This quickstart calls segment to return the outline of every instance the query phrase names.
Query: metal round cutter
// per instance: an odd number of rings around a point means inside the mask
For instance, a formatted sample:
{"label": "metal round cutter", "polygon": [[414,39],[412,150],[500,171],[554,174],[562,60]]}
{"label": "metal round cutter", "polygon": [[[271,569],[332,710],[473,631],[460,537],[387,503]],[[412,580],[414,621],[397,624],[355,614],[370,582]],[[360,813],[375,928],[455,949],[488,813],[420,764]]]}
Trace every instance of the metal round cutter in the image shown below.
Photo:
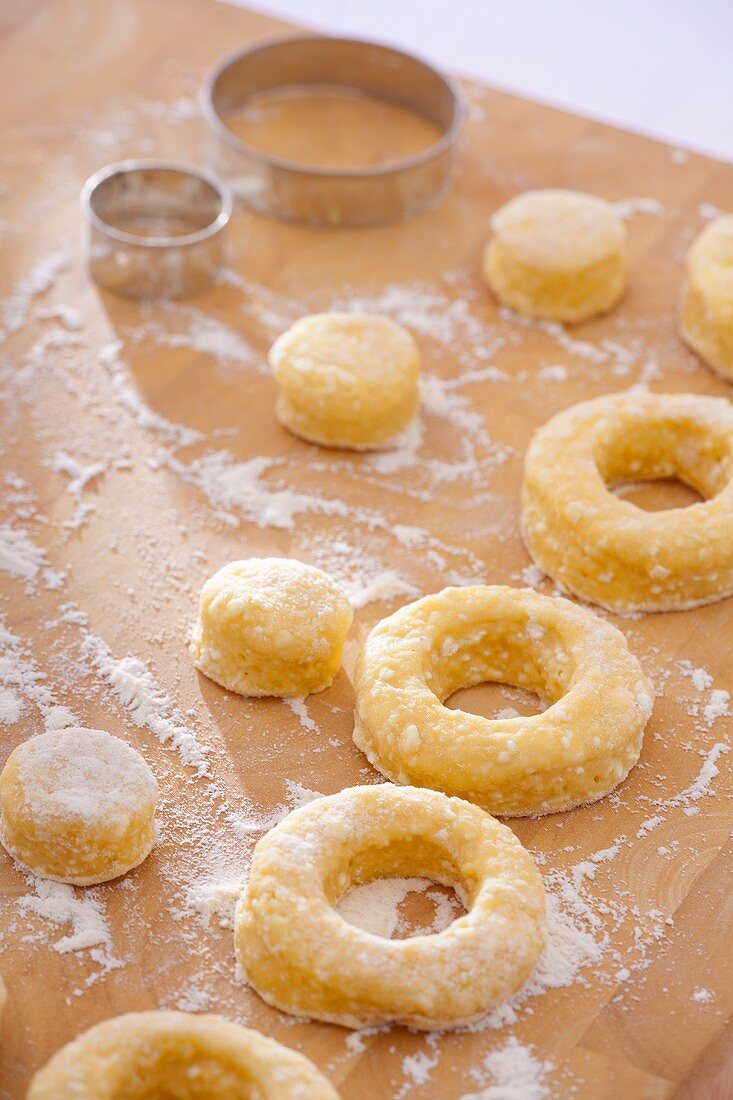
{"label": "metal round cutter", "polygon": [[155,297],[180,298],[199,292],[212,284],[223,260],[225,229],[231,216],[232,200],[228,190],[210,173],[188,165],[158,160],[129,160],[107,166],[89,178],[82,191],[81,200],[88,231],[88,261],[90,273],[98,284],[125,296],[139,298]]}
{"label": "metal round cutter", "polygon": [[[456,84],[425,62],[394,48],[361,40],[310,35],[287,35],[261,41],[223,60],[208,78],[202,92],[202,107],[211,131],[210,164],[228,183],[236,197],[257,210],[281,218],[321,226],[364,226],[392,221],[416,213],[435,204],[449,189],[455,172],[457,139],[464,110],[463,96]],[[266,153],[241,139],[226,122],[263,93],[290,90],[306,95],[321,89],[336,89],[393,104],[431,123],[439,137],[417,153],[366,167],[318,167]]]}

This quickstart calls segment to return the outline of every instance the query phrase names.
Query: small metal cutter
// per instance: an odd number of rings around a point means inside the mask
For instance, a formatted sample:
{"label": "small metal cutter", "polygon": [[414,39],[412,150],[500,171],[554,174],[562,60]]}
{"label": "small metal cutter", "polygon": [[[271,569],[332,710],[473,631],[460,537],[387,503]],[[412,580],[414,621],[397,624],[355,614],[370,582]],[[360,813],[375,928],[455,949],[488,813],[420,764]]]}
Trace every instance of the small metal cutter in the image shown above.
{"label": "small metal cutter", "polygon": [[104,167],[88,179],[81,193],[82,207],[87,226],[89,271],[97,283],[124,296],[138,298],[183,298],[205,289],[213,283],[224,258],[225,230],[232,212],[232,201],[228,190],[212,174],[192,166],[159,160],[128,160]]}
{"label": "small metal cutter", "polygon": [[[449,191],[455,171],[457,138],[465,108],[463,96],[456,84],[425,62],[394,48],[361,40],[310,35],[287,35],[261,41],[224,59],[210,75],[202,91],[202,107],[210,129],[209,164],[227,182],[236,197],[257,210],[281,218],[318,226],[364,226],[388,222],[412,215],[437,203]],[[361,168],[319,168],[264,153],[241,140],[226,124],[226,117],[260,92],[308,86],[339,86],[401,105],[434,123],[442,134],[436,142],[418,153],[380,165]]]}

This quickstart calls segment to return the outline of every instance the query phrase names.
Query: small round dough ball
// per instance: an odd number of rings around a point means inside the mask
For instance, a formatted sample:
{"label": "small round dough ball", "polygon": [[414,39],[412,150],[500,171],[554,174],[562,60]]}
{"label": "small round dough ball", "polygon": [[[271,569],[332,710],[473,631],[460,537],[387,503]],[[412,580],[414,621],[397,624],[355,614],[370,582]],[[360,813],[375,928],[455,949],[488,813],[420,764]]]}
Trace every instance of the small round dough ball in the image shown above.
{"label": "small round dough ball", "polygon": [[339,585],[323,571],[295,560],[276,558],[257,558],[229,563],[208,579],[201,591],[199,617],[192,634],[191,651],[197,669],[226,689],[248,696],[301,696],[328,688],[341,667],[343,645],[354,615],[348,599]]}
{"label": "small round dough ball", "polygon": [[687,259],[687,279],[682,292],[680,327],[682,337],[706,364],[727,380],[733,380],[733,213],[718,218],[707,226],[694,241]]}
{"label": "small round dough ball", "polygon": [[625,223],[612,205],[593,195],[567,190],[539,190],[520,194],[494,213],[491,224],[493,233],[484,253],[484,275],[490,287],[501,302],[526,316],[563,322],[578,322],[610,310],[625,292],[628,267]]}
{"label": "small round dough ball", "polygon": [[90,885],[111,880],[139,865],[150,852],[156,840],[155,811],[158,787],[152,772],[140,754],[122,739],[100,730],[74,727],[40,734],[21,744],[11,753],[0,776],[0,840],[11,856],[38,876],[78,885]]}
{"label": "small round dough ball", "polygon": [[270,352],[270,360],[278,390],[276,413],[282,424],[304,439],[327,446],[366,450],[388,447],[408,426],[418,409],[420,353],[410,333],[389,318],[354,312],[331,312],[308,316],[299,320],[275,342]]}

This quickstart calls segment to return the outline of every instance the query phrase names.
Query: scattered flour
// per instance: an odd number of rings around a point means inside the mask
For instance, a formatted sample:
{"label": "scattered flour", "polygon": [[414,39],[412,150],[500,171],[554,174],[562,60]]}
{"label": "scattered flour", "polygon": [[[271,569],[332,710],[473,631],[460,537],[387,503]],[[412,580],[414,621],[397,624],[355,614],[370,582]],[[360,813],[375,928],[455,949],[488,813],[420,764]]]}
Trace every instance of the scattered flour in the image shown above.
{"label": "scattered flour", "polygon": [[288,813],[288,807],[281,805],[270,811],[258,812],[252,805],[247,805],[245,809],[233,812],[229,815],[228,819],[236,835],[246,841],[262,833],[266,832],[280,822]]}
{"label": "scattered flour", "polygon": [[697,987],[693,992],[691,999],[694,1003],[703,1005],[710,1004],[714,1001],[715,996],[711,990],[703,987]]}
{"label": "scattered flour", "polygon": [[710,726],[720,717],[728,716],[730,712],[729,706],[730,702],[730,695],[728,691],[721,689],[716,689],[711,692],[710,700],[703,709],[702,715],[706,724]]}
{"label": "scattered flour", "polygon": [[410,1055],[405,1056],[402,1061],[402,1068],[406,1081],[400,1090],[395,1096],[395,1100],[402,1100],[413,1088],[426,1084],[432,1071],[437,1065],[440,1059],[440,1051],[435,1048],[435,1036],[427,1038],[426,1043],[433,1046],[433,1051],[422,1050]]}
{"label": "scattered flour", "polygon": [[693,666],[691,662],[687,660],[678,661],[678,666],[683,674],[690,678],[696,690],[701,692],[712,687],[713,683],[713,677],[706,669]]}
{"label": "scattered flour", "polygon": [[416,282],[408,285],[390,284],[374,295],[362,295],[340,300],[329,308],[361,312],[386,314],[416,333],[440,344],[452,346],[464,341],[483,352],[479,357],[488,357],[487,334],[485,323],[472,315],[467,302],[463,298],[452,299],[442,291],[428,284]]}
{"label": "scattered flour", "polygon": [[[400,906],[410,893],[423,893],[434,901],[445,896],[434,890],[435,884],[426,878],[384,878],[352,888],[338,903],[337,910],[350,924],[374,935],[389,939],[399,932],[406,931],[400,912]],[[411,936],[437,933],[450,924],[458,914],[456,907],[450,904],[446,896],[447,905],[443,907],[436,905],[436,916],[430,927],[410,931]]]}
{"label": "scattered flour", "polygon": [[213,1010],[214,998],[209,990],[192,982],[186,985],[175,994],[172,1001],[173,1007],[179,1011],[193,1013],[200,1013]]}
{"label": "scattered flour", "polygon": [[666,809],[682,806],[691,815],[698,812],[697,808],[689,806],[690,804],[712,793],[711,786],[714,780],[719,774],[717,763],[720,757],[730,751],[730,746],[719,741],[706,754],[702,766],[698,775],[690,785],[682,791],[666,800],[660,800],[656,803]]}
{"label": "scattered flour", "polygon": [[10,334],[19,330],[27,320],[32,302],[35,298],[48,291],[53,285],[62,271],[66,270],[70,263],[70,250],[63,248],[43,258],[17,283],[10,296],[0,303],[0,313],[5,331],[0,330],[0,344]]}
{"label": "scattered flour", "polygon": [[309,789],[298,782],[290,779],[285,779],[286,798],[291,811],[325,796],[319,792]]}
{"label": "scattered flour", "polygon": [[99,359],[106,369],[111,380],[116,399],[141,427],[157,433],[168,442],[179,447],[186,447],[202,441],[205,437],[198,431],[170,421],[153,410],[144,402],[128,377],[127,371],[121,359],[122,344],[119,340],[104,346],[99,353]]}
{"label": "scattered flour", "polygon": [[195,769],[199,776],[210,776],[209,749],[199,742],[196,735],[183,722],[170,699],[158,684],[148,666],[139,658],[132,656],[115,659],[104,641],[85,630],[80,652],[90,667],[97,671],[110,686],[115,696],[128,712],[137,727],[150,729],[163,745],[170,745],[178,752],[183,763]]}
{"label": "scattered flour", "polygon": [[543,1084],[545,1076],[553,1069],[553,1064],[548,1061],[542,1062],[534,1056],[531,1047],[521,1045],[516,1038],[511,1037],[503,1047],[490,1053],[484,1060],[481,1068],[472,1071],[472,1075],[479,1085],[484,1085],[488,1076],[492,1081],[479,1091],[463,1095],[462,1100],[542,1100],[550,1095],[549,1090]]}
{"label": "scattered flour", "polygon": [[698,208],[698,213],[701,219],[706,221],[710,221],[726,214],[727,211],[711,203],[701,203]]}
{"label": "scattered flour", "polygon": [[215,918],[220,928],[233,928],[234,913],[237,902],[246,882],[246,875],[226,876],[217,878],[201,877],[188,887],[185,894],[184,911],[171,910],[175,920],[190,913],[196,914],[204,926],[209,926]]}
{"label": "scattered flour", "polygon": [[303,728],[309,732],[317,732],[318,728],[315,722],[309,714],[305,700],[305,697],[289,697],[282,700],[289,707],[299,720]]}
{"label": "scattered flour", "polygon": [[469,434],[485,445],[490,443],[485,430],[483,416],[472,408],[466,397],[456,392],[449,382],[436,375],[422,375],[420,381],[420,391],[423,407],[429,412],[449,421],[461,432]]}
{"label": "scattered flour", "polygon": [[562,382],[567,381],[570,372],[566,366],[562,364],[555,364],[553,365],[548,365],[540,369],[537,373],[538,379],[545,381]]}
{"label": "scattered flour", "polygon": [[418,597],[420,593],[416,586],[401,576],[395,569],[382,569],[371,577],[346,580],[343,584],[352,605],[355,609],[359,609],[372,602],[381,601],[389,601],[399,597],[414,599]]}
{"label": "scattered flour", "polygon": [[211,356],[220,364],[232,363],[254,367],[264,373],[267,369],[265,361],[258,357],[242,335],[229,326],[190,306],[166,304],[165,312],[171,317],[182,320],[186,326],[183,332],[165,332],[158,326],[148,326],[136,331],[136,339],[148,334],[160,345],[176,348],[188,348],[203,355]]}
{"label": "scattered flour", "polygon": [[588,363],[607,367],[614,376],[623,377],[629,375],[636,364],[643,360],[641,381],[645,384],[652,377],[656,377],[657,365],[637,338],[625,344],[607,337],[603,338],[596,344],[575,337],[560,323],[526,317],[503,305],[499,310],[499,316],[510,325],[543,333],[554,339],[565,352]]}
{"label": "scattered flour", "polygon": [[271,487],[262,479],[265,474],[282,463],[280,459],[259,456],[240,463],[228,451],[211,452],[187,465],[170,455],[162,456],[162,461],[185,480],[195,485],[212,504],[223,510],[222,518],[234,526],[238,525],[237,512],[258,526],[287,530],[293,528],[295,517],[303,513],[348,516],[348,509],[345,503],[339,500],[324,499],[292,490]]}
{"label": "scattered flour", "polygon": [[643,821],[638,830],[636,836],[640,839],[660,826],[665,821],[665,817],[662,815],[656,815]]}
{"label": "scattered flour", "polygon": [[285,818],[289,812],[323,796],[320,792],[312,791],[293,780],[285,779],[286,802],[269,811],[258,812],[251,804],[247,804],[245,809],[230,814],[228,818],[237,836],[246,840],[256,835],[267,831]]}
{"label": "scattered flour", "polygon": [[14,527],[9,523],[5,523],[0,528],[0,571],[24,579],[29,582],[33,582],[46,562],[45,552],[34,544],[27,532],[21,528]]}
{"label": "scattered flour", "polygon": [[106,471],[107,467],[105,463],[97,462],[85,464],[62,450],[56,452],[50,464],[51,468],[69,477],[67,491],[76,505],[75,515],[65,525],[72,530],[78,530],[83,524],[94,507],[89,501],[84,500],[85,490]]}
{"label": "scattered flour", "polygon": [[57,926],[70,925],[72,930],[53,944],[54,950],[61,954],[85,951],[90,951],[92,959],[100,965],[102,975],[125,964],[114,956],[110,931],[99,892],[96,888],[76,889],[69,885],[29,876],[28,880],[34,891],[17,899],[17,905],[22,913],[35,915]]}
{"label": "scattered flour", "polygon": [[69,477],[68,492],[77,503],[82,499],[83,494],[88,485],[101,475],[106,470],[106,465],[100,462],[85,464],[74,458],[65,451],[58,450],[51,462],[51,468],[68,476]]}
{"label": "scattered flour", "polygon": [[23,712],[24,706],[23,699],[8,687],[4,685],[0,687],[0,724],[9,725],[14,725],[18,720]]}
{"label": "scattered flour", "polygon": [[530,564],[523,569],[521,577],[525,585],[529,587],[536,588],[541,585],[546,578],[545,574],[536,564]]}
{"label": "scattered flour", "polygon": [[240,840],[251,846],[261,833],[273,827],[292,810],[323,796],[288,778],[285,782],[287,804],[279,806],[269,813],[259,814],[252,807],[228,816],[228,822],[237,838],[236,852],[223,849],[207,837],[198,850],[204,855],[204,870],[198,869],[194,880],[188,883],[184,890],[183,908],[171,908],[173,919],[179,920],[190,915],[196,915],[204,926],[210,926],[215,919],[220,928],[231,928],[237,901],[247,881],[251,850],[242,848]]}
{"label": "scattered flour", "polygon": [[662,203],[658,199],[647,197],[637,197],[619,201],[613,204],[617,212],[623,219],[627,220],[639,214],[646,214],[660,216],[664,215],[665,209]]}
{"label": "scattered flour", "polygon": [[48,685],[46,675],[38,667],[29,648],[7,627],[4,617],[0,616],[0,723],[13,725],[25,711],[26,702],[35,706],[40,713],[45,730],[59,729],[77,725],[78,720],[71,710],[57,701],[52,690]]}
{"label": "scattered flour", "polygon": [[39,320],[56,320],[65,328],[69,331],[74,332],[81,330],[83,326],[82,316],[79,310],[63,304],[59,304],[54,306],[36,310],[34,313],[34,317]]}

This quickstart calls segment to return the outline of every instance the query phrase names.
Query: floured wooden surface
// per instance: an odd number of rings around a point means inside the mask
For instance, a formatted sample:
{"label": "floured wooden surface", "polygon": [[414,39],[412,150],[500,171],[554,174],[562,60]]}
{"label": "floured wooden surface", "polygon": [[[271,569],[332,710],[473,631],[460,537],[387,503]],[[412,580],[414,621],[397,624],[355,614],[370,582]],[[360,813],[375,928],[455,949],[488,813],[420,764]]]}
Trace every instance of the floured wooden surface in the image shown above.
{"label": "floured wooden surface", "polygon": [[[19,1100],[32,1071],[79,1031],[118,1012],[160,1006],[222,1012],[309,1054],[349,1100],[378,1096],[457,1100],[512,1084],[523,1097],[637,1097],[704,1096],[723,1056],[732,985],[723,965],[730,939],[728,887],[731,600],[686,613],[617,621],[659,692],[640,764],[616,794],[590,809],[512,825],[540,862],[551,898],[551,948],[518,1004],[493,1011],[484,1026],[454,1035],[360,1034],[291,1020],[266,1007],[235,978],[230,913],[256,838],[286,811],[315,795],[378,778],[351,742],[353,661],[370,626],[405,601],[448,584],[482,580],[553,588],[531,565],[517,534],[521,456],[534,426],[576,400],[638,384],[661,390],[729,394],[678,341],[674,317],[683,254],[704,220],[730,200],[733,168],[474,86],[458,190],[440,209],[399,226],[362,232],[313,231],[237,212],[230,271],[220,288],[185,305],[141,307],[101,294],[87,281],[80,258],[77,195],[84,178],[103,163],[138,153],[197,159],[203,133],[193,96],[206,70],[226,49],[276,27],[262,16],[196,2],[9,4],[0,64],[3,140],[0,156],[2,462],[0,715],[3,759],[30,733],[79,721],[127,737],[153,766],[162,790],[160,846],[140,869],[118,883],[88,891],[31,881],[0,859],[0,966],[10,991],[0,1046],[0,1097]],[[294,555],[325,568],[344,583],[357,609],[344,671],[329,691],[302,702],[242,701],[196,675],[184,644],[201,582],[228,559],[256,554]],[[294,439],[276,425],[266,355],[270,341],[301,313],[335,306],[382,311],[410,327],[424,353],[424,411],[419,432],[401,453],[374,457],[322,451]],[[480,254],[492,210],[520,189],[538,186],[575,186],[625,204],[633,256],[631,292],[612,317],[571,330],[526,324],[499,312],[479,280]],[[445,924],[456,908],[448,892],[409,882],[376,885],[344,901],[351,919],[387,933]],[[494,688],[465,693],[466,707],[527,710],[518,692]],[[646,503],[680,503],[665,486],[646,491]]]}

